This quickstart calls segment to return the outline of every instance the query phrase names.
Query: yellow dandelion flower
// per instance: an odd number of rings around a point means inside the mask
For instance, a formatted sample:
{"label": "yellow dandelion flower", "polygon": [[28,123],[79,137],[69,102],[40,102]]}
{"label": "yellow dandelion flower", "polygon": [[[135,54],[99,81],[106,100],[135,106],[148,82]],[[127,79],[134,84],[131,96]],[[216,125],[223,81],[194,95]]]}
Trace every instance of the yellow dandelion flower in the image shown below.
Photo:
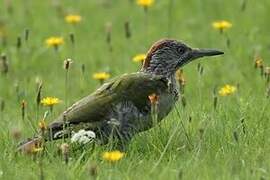
{"label": "yellow dandelion flower", "polygon": [[45,43],[46,43],[48,47],[55,47],[56,48],[61,45],[64,44],[64,39],[61,37],[51,37],[47,39],[46,39]]}
{"label": "yellow dandelion flower", "polygon": [[65,21],[70,24],[76,24],[82,21],[80,20],[82,19],[80,15],[77,15],[71,14],[66,16],[65,17]]}
{"label": "yellow dandelion flower", "polygon": [[44,106],[53,106],[60,103],[60,100],[58,98],[54,97],[46,97],[41,100],[41,104]]}
{"label": "yellow dandelion flower", "polygon": [[32,151],[32,153],[37,153],[42,151],[44,149],[42,148],[33,148]]}
{"label": "yellow dandelion flower", "polygon": [[115,151],[107,152],[103,153],[102,158],[107,161],[111,162],[115,162],[118,161],[123,158],[124,155],[125,154],[117,150]]}
{"label": "yellow dandelion flower", "polygon": [[153,5],[154,1],[155,0],[137,0],[137,4],[140,6],[145,7],[143,8],[147,8]]}
{"label": "yellow dandelion flower", "polygon": [[186,81],[184,77],[183,69],[179,69],[177,70],[175,76],[176,74],[176,79],[179,83],[180,85],[184,86],[186,83]]}
{"label": "yellow dandelion flower", "polygon": [[236,92],[236,90],[237,90],[235,86],[229,85],[228,84],[226,85],[219,90],[219,92],[218,92],[220,96],[227,96],[232,94]]}
{"label": "yellow dandelion flower", "polygon": [[93,79],[99,80],[103,81],[110,78],[111,75],[109,73],[105,72],[97,72],[99,73],[94,73],[93,75]]}
{"label": "yellow dandelion flower", "polygon": [[219,21],[217,21],[212,23],[213,28],[221,31],[222,32],[227,29],[231,28],[232,26],[232,25],[229,21],[223,20]]}
{"label": "yellow dandelion flower", "polygon": [[135,56],[131,59],[135,62],[143,62],[145,60],[146,56],[146,54],[139,54]]}
{"label": "yellow dandelion flower", "polygon": [[255,68],[262,68],[263,66],[263,59],[260,57],[256,57],[255,62]]}
{"label": "yellow dandelion flower", "polygon": [[32,140],[26,143],[20,147],[19,146],[19,150],[25,154],[32,155],[42,151],[43,150],[42,145],[41,139],[36,139]]}
{"label": "yellow dandelion flower", "polygon": [[39,128],[41,131],[45,131],[47,128],[47,127],[46,123],[44,119],[40,120],[40,122],[38,124]]}

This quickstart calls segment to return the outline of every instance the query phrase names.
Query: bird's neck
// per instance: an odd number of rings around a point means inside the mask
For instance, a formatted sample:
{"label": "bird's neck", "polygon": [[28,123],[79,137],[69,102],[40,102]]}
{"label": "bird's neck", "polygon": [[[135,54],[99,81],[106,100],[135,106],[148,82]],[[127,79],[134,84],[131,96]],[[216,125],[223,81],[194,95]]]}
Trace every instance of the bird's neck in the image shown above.
{"label": "bird's neck", "polygon": [[142,69],[141,72],[148,73],[148,74],[162,76],[168,79],[171,84],[173,88],[177,88],[177,84],[176,75],[175,77],[176,72],[174,71],[153,71],[146,69]]}
{"label": "bird's neck", "polygon": [[176,75],[175,74],[176,71],[174,66],[166,65],[156,64],[158,65],[152,64],[151,64],[146,68],[144,68],[140,71],[147,73],[155,75],[163,76],[167,78],[170,78]]}

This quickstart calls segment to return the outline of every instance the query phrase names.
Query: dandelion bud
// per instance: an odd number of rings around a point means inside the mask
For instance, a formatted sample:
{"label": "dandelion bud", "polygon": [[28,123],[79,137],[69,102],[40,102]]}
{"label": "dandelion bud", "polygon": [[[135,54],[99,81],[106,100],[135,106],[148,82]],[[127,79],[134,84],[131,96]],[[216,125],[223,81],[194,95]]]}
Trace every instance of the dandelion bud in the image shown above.
{"label": "dandelion bud", "polygon": [[29,38],[29,29],[25,29],[24,34],[24,38],[25,42],[27,42]]}
{"label": "dandelion bud", "polygon": [[228,35],[226,35],[226,43],[227,47],[230,47],[231,43],[231,41]]}
{"label": "dandelion bud", "polygon": [[2,98],[0,101],[0,109],[1,113],[4,111],[5,107],[5,102]]}
{"label": "dandelion bud", "polygon": [[192,116],[189,116],[188,120],[190,124],[192,121]]}
{"label": "dandelion bud", "polygon": [[66,154],[69,153],[69,145],[67,143],[63,143],[60,147],[62,152],[62,154]]}
{"label": "dandelion bud", "polygon": [[96,164],[92,165],[91,164],[88,168],[88,169],[90,176],[91,176],[95,179],[96,178],[98,173],[98,169]]}
{"label": "dandelion bud", "polygon": [[125,35],[127,39],[131,38],[131,34],[130,25],[129,21],[126,21],[124,25],[125,29]]}
{"label": "dandelion bud", "polygon": [[40,83],[38,89],[36,99],[37,106],[39,106],[41,102],[41,93],[42,87],[42,83]]}
{"label": "dandelion bud", "polygon": [[112,25],[109,21],[105,26],[106,30],[106,41],[109,47],[109,50],[112,51],[112,47],[111,43],[112,39]]}
{"label": "dandelion bud", "polygon": [[270,81],[270,67],[266,67],[265,70],[265,76],[268,84]]}
{"label": "dandelion bud", "polygon": [[197,71],[200,72],[201,64],[199,62],[197,65]]}
{"label": "dandelion bud", "polygon": [[17,49],[20,49],[22,44],[21,41],[21,37],[17,37],[17,44],[16,45]]}
{"label": "dandelion bud", "polygon": [[236,142],[238,143],[239,139],[237,131],[234,131],[233,134],[233,136]]}
{"label": "dandelion bud", "polygon": [[203,75],[204,69],[202,65],[199,72],[200,75]]}
{"label": "dandelion bud", "polygon": [[260,66],[260,72],[262,78],[264,75],[264,66]]}
{"label": "dandelion bud", "polygon": [[14,128],[16,129],[12,129],[11,131],[11,135],[13,139],[17,141],[20,140],[22,133],[20,129]]}
{"label": "dandelion bud", "polygon": [[65,130],[67,122],[67,117],[66,113],[67,115],[66,110],[63,114],[63,123],[64,121],[63,126],[63,130]]}
{"label": "dandelion bud", "polygon": [[218,98],[217,95],[214,95],[214,104],[213,102],[214,106],[215,111],[216,110],[218,102]]}
{"label": "dandelion bud", "polygon": [[269,85],[266,91],[266,97],[269,98],[270,96],[270,85]]}
{"label": "dandelion bud", "polygon": [[184,93],[184,88],[186,84],[186,81],[183,74],[183,69],[180,69],[176,71],[176,79],[179,83],[180,87],[180,91],[183,95]]}
{"label": "dandelion bud", "polygon": [[203,66],[199,63],[198,62],[197,69],[198,73],[201,75],[202,75],[204,70]]}
{"label": "dandelion bud", "polygon": [[187,101],[186,103],[186,99],[183,93],[181,96],[181,102],[184,108],[185,106],[186,108]]}
{"label": "dandelion bud", "polygon": [[201,140],[203,138],[204,130],[205,129],[201,128],[199,130],[199,136]]}
{"label": "dandelion bud", "polygon": [[69,36],[71,44],[74,45],[75,43],[75,37],[74,33],[70,33]]}
{"label": "dandelion bud", "polygon": [[263,61],[261,57],[257,56],[255,58],[255,63],[254,64],[255,68],[259,68],[263,67]]}
{"label": "dandelion bud", "polygon": [[159,98],[159,96],[154,93],[152,95],[151,93],[148,97],[150,101],[151,105],[155,105],[158,104]]}
{"label": "dandelion bud", "polygon": [[82,74],[86,73],[85,72],[85,64],[82,64],[81,67]]}
{"label": "dandelion bud", "polygon": [[41,84],[42,86],[42,79],[38,76],[35,77],[35,82],[37,89],[38,89]]}
{"label": "dandelion bud", "polygon": [[110,22],[106,23],[105,27],[106,29],[106,35],[107,33],[106,40],[106,41],[109,45],[111,42],[111,38],[112,28],[112,24],[113,23]]}
{"label": "dandelion bud", "polygon": [[46,128],[47,130],[47,126],[45,120],[46,119],[44,119],[40,120],[40,122],[38,123],[39,129],[42,131],[40,132],[45,132]]}
{"label": "dandelion bud", "polygon": [[69,145],[67,143],[63,143],[60,147],[60,148],[62,152],[63,157],[64,155],[64,160],[67,165],[68,163],[68,159],[69,149]]}
{"label": "dandelion bud", "polygon": [[70,65],[73,61],[71,59],[68,59],[64,60],[64,69],[69,70],[70,66]]}
{"label": "dandelion bud", "polygon": [[245,119],[243,117],[241,120],[242,130],[244,134],[246,134],[246,130]]}
{"label": "dandelion bud", "polygon": [[22,114],[22,119],[26,118],[25,117],[25,112],[27,104],[25,100],[22,100],[21,105],[21,114],[22,112],[21,116]]}
{"label": "dandelion bud", "polygon": [[213,91],[214,100],[213,104],[214,106],[215,111],[216,110],[218,102],[217,89],[217,87],[215,87]]}
{"label": "dandelion bud", "polygon": [[3,74],[7,74],[9,70],[9,68],[6,55],[5,54],[1,54],[0,61],[0,69],[2,73]]}

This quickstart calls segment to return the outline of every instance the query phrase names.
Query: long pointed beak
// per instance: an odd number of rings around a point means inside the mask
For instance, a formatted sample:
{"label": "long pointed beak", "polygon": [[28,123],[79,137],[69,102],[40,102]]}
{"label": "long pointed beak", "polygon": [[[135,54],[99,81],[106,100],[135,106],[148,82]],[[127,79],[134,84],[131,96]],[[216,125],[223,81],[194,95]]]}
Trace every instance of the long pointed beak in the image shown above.
{"label": "long pointed beak", "polygon": [[191,57],[191,59],[195,59],[206,56],[212,56],[221,55],[225,53],[223,52],[218,50],[210,49],[192,49],[190,53]]}

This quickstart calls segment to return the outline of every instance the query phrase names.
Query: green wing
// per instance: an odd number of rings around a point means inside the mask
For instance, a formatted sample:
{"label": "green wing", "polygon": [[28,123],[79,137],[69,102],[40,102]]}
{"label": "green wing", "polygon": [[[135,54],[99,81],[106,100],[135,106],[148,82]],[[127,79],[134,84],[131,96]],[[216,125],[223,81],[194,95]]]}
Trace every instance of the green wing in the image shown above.
{"label": "green wing", "polygon": [[62,123],[64,114],[65,114],[65,121],[71,124],[78,124],[83,123],[92,124],[99,123],[105,119],[108,115],[114,105],[118,104],[119,102],[130,101],[139,109],[150,103],[149,102],[148,97],[151,93],[160,93],[167,90],[167,79],[163,77],[159,76],[154,76],[149,74],[138,72],[140,73],[125,74],[106,83],[97,90],[92,94],[80,100],[73,105],[56,120],[51,126],[55,126]]}

